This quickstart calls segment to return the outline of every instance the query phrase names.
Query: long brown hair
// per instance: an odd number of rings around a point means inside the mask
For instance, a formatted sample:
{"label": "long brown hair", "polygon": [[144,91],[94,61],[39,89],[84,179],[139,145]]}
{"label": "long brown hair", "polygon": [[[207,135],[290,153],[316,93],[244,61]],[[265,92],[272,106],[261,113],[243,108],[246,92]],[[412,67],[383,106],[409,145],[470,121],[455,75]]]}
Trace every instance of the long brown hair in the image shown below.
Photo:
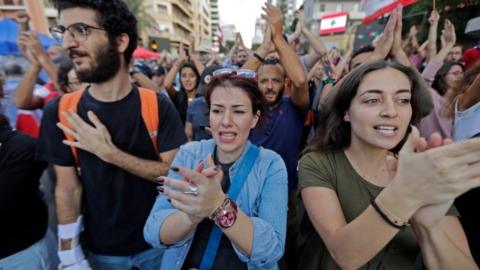
{"label": "long brown hair", "polygon": [[[327,101],[323,105],[320,111],[319,124],[315,136],[309,146],[305,149],[303,153],[322,151],[334,151],[344,149],[350,145],[351,141],[351,127],[350,123],[344,120],[344,116],[356,94],[359,86],[365,75],[371,72],[387,68],[393,68],[403,73],[409,80],[411,84],[411,96],[412,116],[409,124],[414,124],[418,123],[424,113],[424,110],[419,103],[420,98],[418,77],[413,69],[402,65],[396,62],[382,60],[362,65],[356,68],[344,78],[339,87]],[[391,149],[394,153],[398,152],[407,136],[393,149]]]}

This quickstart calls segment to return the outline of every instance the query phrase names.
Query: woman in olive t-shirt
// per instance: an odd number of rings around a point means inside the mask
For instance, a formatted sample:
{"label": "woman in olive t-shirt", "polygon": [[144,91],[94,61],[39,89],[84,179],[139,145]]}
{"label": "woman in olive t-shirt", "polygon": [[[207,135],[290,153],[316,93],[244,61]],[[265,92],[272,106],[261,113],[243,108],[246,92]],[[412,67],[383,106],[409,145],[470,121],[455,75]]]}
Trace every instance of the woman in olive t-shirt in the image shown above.
{"label": "woman in olive t-shirt", "polygon": [[[470,161],[466,161],[457,155],[467,153],[470,146],[477,146],[476,155],[480,154],[480,140],[464,144],[453,144],[434,135],[428,143],[420,137],[417,129],[411,126],[419,121],[423,112],[419,100],[418,82],[413,70],[394,62],[387,62],[382,60],[358,67],[345,78],[337,91],[322,111],[316,137],[300,161],[299,176],[301,194],[309,217],[314,228],[310,233],[298,269],[411,269],[420,253],[427,269],[476,269],[462,228],[459,222],[454,208],[450,209],[453,199],[473,186],[475,167],[470,165],[472,160],[479,161],[480,156],[469,155]],[[450,164],[445,160],[454,161],[455,165]]]}

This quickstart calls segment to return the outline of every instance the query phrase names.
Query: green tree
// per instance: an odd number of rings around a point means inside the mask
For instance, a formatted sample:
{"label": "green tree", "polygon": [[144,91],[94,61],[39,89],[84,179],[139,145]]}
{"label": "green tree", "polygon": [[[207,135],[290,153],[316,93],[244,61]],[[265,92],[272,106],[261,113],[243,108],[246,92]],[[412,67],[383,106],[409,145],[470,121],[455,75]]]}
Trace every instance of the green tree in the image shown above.
{"label": "green tree", "polygon": [[155,22],[155,19],[149,14],[145,5],[144,0],[123,0],[127,5],[132,13],[136,16],[138,23],[138,27],[139,31],[142,31],[147,29],[152,26]]}
{"label": "green tree", "polygon": [[[436,0],[436,10],[440,13],[441,19],[439,23],[441,29],[443,29],[443,23],[445,18],[448,18],[455,26],[458,41],[475,39],[464,34],[465,26],[469,19],[480,16],[480,0]],[[427,38],[428,32],[428,22],[427,20],[433,7],[433,0],[420,0],[415,3],[405,8],[403,13],[405,17],[404,30],[403,28],[404,33],[408,32],[411,25],[420,25],[421,34],[419,39],[423,40]],[[418,16],[408,16],[407,14],[414,15]]]}

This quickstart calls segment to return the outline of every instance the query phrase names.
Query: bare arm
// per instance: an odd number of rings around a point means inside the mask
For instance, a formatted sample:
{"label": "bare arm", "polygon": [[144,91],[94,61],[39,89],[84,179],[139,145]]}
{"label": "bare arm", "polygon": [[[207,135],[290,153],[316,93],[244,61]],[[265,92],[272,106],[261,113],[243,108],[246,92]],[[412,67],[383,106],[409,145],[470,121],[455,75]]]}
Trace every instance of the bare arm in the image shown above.
{"label": "bare arm", "polygon": [[285,70],[287,75],[293,83],[293,86],[291,94],[291,100],[297,107],[302,108],[307,107],[309,103],[308,88],[308,83],[304,69],[297,55],[296,54],[284,39],[282,35],[283,27],[283,20],[279,9],[273,5],[267,4],[267,7],[263,10],[268,14],[266,16],[272,30],[272,41],[280,57],[280,61]]}
{"label": "bare arm", "polygon": [[437,53],[437,48],[436,44],[437,38],[437,33],[439,18],[440,17],[437,11],[433,10],[428,20],[430,24],[428,36],[427,55],[426,54],[427,61],[430,61]]}
{"label": "bare arm", "polygon": [[175,98],[177,92],[173,84],[175,80],[177,74],[179,70],[181,65],[183,64],[180,59],[177,59],[177,60],[166,75],[164,81],[164,86],[167,91],[168,94],[171,99]]}
{"label": "bare arm", "polygon": [[192,141],[193,139],[193,128],[192,123],[187,121],[185,124],[185,133],[189,141]]}
{"label": "bare arm", "polygon": [[130,173],[138,176],[150,181],[153,181],[160,176],[167,174],[173,159],[179,148],[176,148],[159,154],[159,160],[148,160],[137,157],[122,151],[113,144],[111,137],[106,127],[100,121],[96,115],[91,111],[87,112],[88,119],[92,122],[94,126],[90,125],[80,118],[77,113],[72,111],[65,114],[67,120],[72,126],[72,130],[59,122],[57,125],[64,132],[73,136],[76,141],[71,141],[63,140],[64,144],[84,150],[93,154],[104,161],[112,164]]}
{"label": "bare arm", "polygon": [[151,181],[153,181],[160,176],[167,175],[168,171],[170,168],[170,164],[178,150],[178,148],[171,150],[166,152],[160,153],[160,161],[148,160],[137,157],[122,151],[116,147],[112,148],[110,152],[106,153],[105,157],[99,157],[104,161],[115,165],[120,168],[130,173]]}
{"label": "bare arm", "polygon": [[[82,187],[78,177],[77,172],[75,167],[67,167],[54,165],[57,180],[56,184],[55,193],[56,211],[58,224],[67,224],[74,223],[80,215],[81,205]],[[71,240],[62,240],[62,250],[70,249],[70,244]]]}
{"label": "bare arm", "polygon": [[[308,214],[316,230],[320,235],[327,248],[335,261],[343,269],[357,269],[369,261],[398,233],[399,230],[387,224],[374,210],[371,205],[361,214],[351,222],[347,224],[336,194],[333,190],[321,187],[309,187],[303,189],[301,192]],[[404,217],[410,217],[414,212],[416,207],[395,203],[398,198],[395,194],[390,193],[386,188],[379,196],[385,198],[383,202],[395,207],[395,213],[403,213]]]}
{"label": "bare arm", "polygon": [[422,255],[427,269],[478,269],[471,255],[466,237],[458,218],[453,216],[445,216],[438,227],[429,228],[422,226],[414,226],[414,230],[421,248]]}
{"label": "bare arm", "polygon": [[445,19],[444,30],[441,36],[441,39],[442,47],[438,54],[433,57],[439,62],[443,62],[448,55],[448,54],[455,44],[456,40],[456,36],[455,29],[454,25],[447,19]]}
{"label": "bare arm", "polygon": [[39,98],[33,95],[33,90],[34,90],[39,71],[40,71],[40,65],[32,64],[28,70],[24,74],[19,84],[16,89],[15,94],[14,101],[17,108],[24,109],[28,109],[30,110],[40,108],[43,106],[43,101]]}
{"label": "bare arm", "polygon": [[[308,41],[313,51],[306,55],[306,62],[309,69],[323,56],[327,53],[327,50],[324,45],[320,38],[316,37],[307,27],[303,26],[302,28],[302,32]],[[302,22],[303,24],[303,19]]]}
{"label": "bare arm", "polygon": [[132,74],[133,79],[142,87],[144,88],[151,89],[157,92],[160,92],[161,90],[154,82],[141,72],[136,72]]}
{"label": "bare arm", "polygon": [[[268,26],[265,33],[264,38],[261,45],[257,48],[256,53],[257,54],[264,59],[265,59],[268,54],[274,51],[275,51],[275,47],[271,39],[271,28]],[[247,61],[242,67],[242,69],[248,69],[250,70],[257,71],[258,67],[261,65],[261,61],[256,57],[250,57]]]}
{"label": "bare arm", "polygon": [[205,67],[201,62],[198,57],[197,53],[190,51],[190,58],[193,63],[199,74],[202,74],[205,68]]}

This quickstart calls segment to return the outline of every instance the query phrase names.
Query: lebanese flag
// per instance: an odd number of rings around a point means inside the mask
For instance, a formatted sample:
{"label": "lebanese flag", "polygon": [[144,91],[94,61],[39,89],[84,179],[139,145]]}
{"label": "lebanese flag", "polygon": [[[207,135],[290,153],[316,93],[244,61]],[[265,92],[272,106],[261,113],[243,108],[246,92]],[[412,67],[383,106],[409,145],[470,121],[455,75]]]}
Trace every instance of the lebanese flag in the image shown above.
{"label": "lebanese flag", "polygon": [[388,13],[395,9],[398,5],[402,5],[404,7],[413,4],[418,0],[361,0],[361,10],[366,13],[366,17],[362,21],[363,24],[368,24],[386,13]]}
{"label": "lebanese flag", "polygon": [[320,35],[345,32],[346,28],[347,19],[348,13],[346,12],[338,12],[340,13],[335,13],[326,15],[321,18],[320,33]]}
{"label": "lebanese flag", "polygon": [[216,33],[215,33],[218,39],[220,45],[224,48],[226,48],[226,41],[224,39],[223,33],[221,28],[220,25],[217,25]]}

